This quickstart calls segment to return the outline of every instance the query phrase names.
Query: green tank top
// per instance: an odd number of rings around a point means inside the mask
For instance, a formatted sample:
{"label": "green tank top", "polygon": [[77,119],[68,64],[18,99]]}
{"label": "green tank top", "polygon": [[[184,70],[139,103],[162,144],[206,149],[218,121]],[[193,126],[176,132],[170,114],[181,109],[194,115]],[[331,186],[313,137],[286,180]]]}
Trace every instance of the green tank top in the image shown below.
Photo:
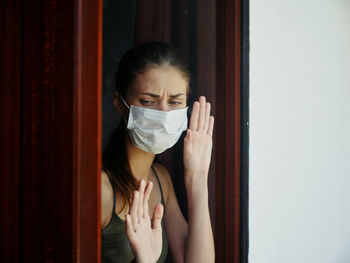
{"label": "green tank top", "polygon": [[[109,223],[102,231],[102,254],[102,263],[126,263],[133,262],[135,258],[125,231],[125,221],[120,218],[115,212],[116,202],[116,195],[113,187],[113,210],[111,219]],[[163,240],[162,251],[160,257],[157,262],[161,263],[165,262],[167,255],[168,249],[168,245],[167,238],[165,230],[163,217],[161,222],[162,228],[162,242]],[[157,174],[155,170],[152,165],[152,169],[157,179],[160,188],[161,196],[161,202],[164,208],[164,214],[165,212],[165,204],[161,185]]]}

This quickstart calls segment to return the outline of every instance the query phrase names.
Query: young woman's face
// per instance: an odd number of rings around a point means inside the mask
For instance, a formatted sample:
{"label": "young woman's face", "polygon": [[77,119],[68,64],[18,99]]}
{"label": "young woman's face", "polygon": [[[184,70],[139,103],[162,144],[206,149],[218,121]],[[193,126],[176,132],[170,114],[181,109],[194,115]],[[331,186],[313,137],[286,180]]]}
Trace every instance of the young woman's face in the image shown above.
{"label": "young woman's face", "polygon": [[188,87],[188,81],[178,69],[170,66],[162,66],[158,67],[152,67],[137,75],[133,83],[129,88],[126,100],[129,105],[132,105],[150,108],[155,110],[168,111],[184,108],[186,107],[186,103]]}

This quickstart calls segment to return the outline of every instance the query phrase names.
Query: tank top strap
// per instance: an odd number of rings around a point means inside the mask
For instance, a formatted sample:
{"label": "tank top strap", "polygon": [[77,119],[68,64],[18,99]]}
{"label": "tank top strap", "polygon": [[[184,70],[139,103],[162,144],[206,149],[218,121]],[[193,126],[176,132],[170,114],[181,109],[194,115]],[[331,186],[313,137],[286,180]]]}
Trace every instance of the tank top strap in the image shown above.
{"label": "tank top strap", "polygon": [[161,202],[163,205],[164,207],[165,205],[165,203],[163,193],[161,184],[159,178],[155,169],[153,166],[153,164],[151,167],[157,179],[159,186],[161,194]]}

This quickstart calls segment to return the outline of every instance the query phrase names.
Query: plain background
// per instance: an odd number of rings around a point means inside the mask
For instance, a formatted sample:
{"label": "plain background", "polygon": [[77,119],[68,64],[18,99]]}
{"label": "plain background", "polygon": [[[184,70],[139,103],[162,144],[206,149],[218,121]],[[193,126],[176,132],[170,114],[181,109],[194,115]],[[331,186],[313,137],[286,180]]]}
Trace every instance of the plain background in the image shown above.
{"label": "plain background", "polygon": [[295,262],[340,263],[350,262],[350,72],[350,1],[346,0],[251,0],[250,5],[250,136],[249,222],[250,234],[249,263]]}

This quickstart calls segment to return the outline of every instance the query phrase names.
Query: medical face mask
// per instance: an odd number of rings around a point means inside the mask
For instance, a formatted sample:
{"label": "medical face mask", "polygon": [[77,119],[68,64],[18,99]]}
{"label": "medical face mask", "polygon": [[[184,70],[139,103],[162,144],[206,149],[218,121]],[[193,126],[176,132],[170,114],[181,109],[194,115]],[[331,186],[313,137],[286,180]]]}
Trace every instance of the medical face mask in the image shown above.
{"label": "medical face mask", "polygon": [[177,142],[181,135],[187,128],[187,111],[188,107],[183,109],[168,111],[161,111],[132,105],[129,107],[121,96],[122,101],[129,109],[129,116],[127,126],[128,132],[131,140],[134,145],[142,150],[156,154],[162,153],[167,149],[173,146]]}

